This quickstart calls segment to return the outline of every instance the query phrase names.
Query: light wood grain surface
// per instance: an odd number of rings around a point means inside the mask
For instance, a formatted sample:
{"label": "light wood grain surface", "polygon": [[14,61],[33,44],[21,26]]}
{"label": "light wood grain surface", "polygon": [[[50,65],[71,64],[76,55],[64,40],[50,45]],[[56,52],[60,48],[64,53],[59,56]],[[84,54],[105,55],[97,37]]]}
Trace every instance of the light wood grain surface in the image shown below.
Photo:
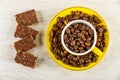
{"label": "light wood grain surface", "polygon": [[[120,0],[0,0],[0,80],[120,80]],[[102,62],[93,68],[85,71],[73,71],[65,69],[60,66],[53,61],[49,55],[46,48],[45,41],[45,32],[48,25],[51,19],[60,11],[64,9],[73,6],[82,6],[90,8],[96,11],[103,16],[107,23],[109,27],[110,33],[111,33],[110,46],[106,56]],[[19,64],[14,63],[14,58],[16,54],[15,49],[14,51],[13,43],[18,40],[19,40],[19,38],[15,39],[13,35],[15,30],[16,24],[14,15],[16,14],[33,8],[36,9],[38,16],[41,22],[37,24],[32,26],[31,27],[42,32],[43,35],[42,38],[43,45],[39,45],[31,51],[33,53],[39,57],[39,60],[37,65],[35,69],[32,69]],[[36,42],[38,41],[37,39]]]}

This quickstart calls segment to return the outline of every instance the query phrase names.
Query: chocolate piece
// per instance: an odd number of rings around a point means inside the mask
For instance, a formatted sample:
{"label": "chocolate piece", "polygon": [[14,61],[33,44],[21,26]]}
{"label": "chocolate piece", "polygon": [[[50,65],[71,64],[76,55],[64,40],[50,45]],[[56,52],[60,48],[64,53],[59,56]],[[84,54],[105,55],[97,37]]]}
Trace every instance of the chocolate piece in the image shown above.
{"label": "chocolate piece", "polygon": [[27,11],[16,15],[16,20],[18,24],[27,25],[25,26],[31,25],[35,23],[38,23],[38,21],[35,10],[33,9],[28,11]]}
{"label": "chocolate piece", "polygon": [[17,37],[24,38],[30,35],[35,39],[35,38],[38,33],[39,32],[31,28],[27,27],[23,25],[18,25],[15,32],[14,36]]}
{"label": "chocolate piece", "polygon": [[19,51],[23,51],[24,52],[29,50],[36,46],[36,43],[35,45],[34,40],[32,36],[30,36],[23,38],[23,39],[18,41],[14,43],[14,46],[17,52]]}
{"label": "chocolate piece", "polygon": [[29,53],[23,52],[18,52],[14,60],[15,60],[16,63],[19,63],[25,65],[23,66],[28,66],[34,68],[35,64],[36,64],[37,60],[38,57],[35,56]]}

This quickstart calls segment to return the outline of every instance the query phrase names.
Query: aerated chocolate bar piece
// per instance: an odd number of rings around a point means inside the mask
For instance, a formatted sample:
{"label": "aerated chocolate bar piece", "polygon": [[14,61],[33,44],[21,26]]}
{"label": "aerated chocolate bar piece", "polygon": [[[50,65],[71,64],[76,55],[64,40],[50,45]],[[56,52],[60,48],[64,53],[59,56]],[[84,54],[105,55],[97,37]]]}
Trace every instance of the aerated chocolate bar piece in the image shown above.
{"label": "aerated chocolate bar piece", "polygon": [[18,41],[14,43],[14,46],[17,52],[19,51],[23,51],[24,52],[29,50],[36,46],[36,43],[35,45],[34,40],[32,36],[30,36],[23,38],[23,39]]}
{"label": "aerated chocolate bar piece", "polygon": [[29,27],[22,25],[18,25],[15,32],[14,36],[17,37],[24,38],[30,35],[35,39],[37,34],[38,34],[38,31],[35,30]]}
{"label": "aerated chocolate bar piece", "polygon": [[18,24],[21,24],[26,26],[31,25],[35,23],[38,23],[38,21],[35,10],[33,9],[28,11],[27,11],[16,15],[16,20]]}
{"label": "aerated chocolate bar piece", "polygon": [[25,65],[23,66],[28,66],[34,68],[35,64],[36,64],[37,60],[38,57],[35,56],[29,53],[25,52],[17,52],[17,54],[14,60],[15,60],[16,63],[19,63]]}

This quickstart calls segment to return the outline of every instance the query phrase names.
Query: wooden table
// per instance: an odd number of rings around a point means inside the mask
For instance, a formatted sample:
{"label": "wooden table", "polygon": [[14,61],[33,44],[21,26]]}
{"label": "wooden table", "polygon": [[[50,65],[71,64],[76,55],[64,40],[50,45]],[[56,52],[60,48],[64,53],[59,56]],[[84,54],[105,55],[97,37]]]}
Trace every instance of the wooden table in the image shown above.
{"label": "wooden table", "polygon": [[[0,0],[0,80],[120,80],[120,0]],[[60,66],[53,61],[49,55],[46,48],[45,41],[45,32],[48,25],[51,19],[60,11],[64,9],[73,6],[82,6],[90,8],[96,11],[103,16],[107,23],[108,24],[111,35],[110,43],[111,43],[108,51],[106,56],[102,62],[93,68],[88,70],[82,71],[73,71],[65,69]],[[30,51],[35,54],[39,57],[38,63],[35,69],[32,69],[19,64],[14,63],[14,58],[16,54],[16,52],[13,46],[13,43],[18,40],[20,39],[18,38],[14,38],[14,36],[13,36],[17,23],[16,23],[14,15],[16,14],[33,8],[36,9],[38,15],[40,20],[39,24],[36,24],[32,26],[29,27],[31,27],[42,32],[42,39],[43,45],[39,45],[35,48]]]}

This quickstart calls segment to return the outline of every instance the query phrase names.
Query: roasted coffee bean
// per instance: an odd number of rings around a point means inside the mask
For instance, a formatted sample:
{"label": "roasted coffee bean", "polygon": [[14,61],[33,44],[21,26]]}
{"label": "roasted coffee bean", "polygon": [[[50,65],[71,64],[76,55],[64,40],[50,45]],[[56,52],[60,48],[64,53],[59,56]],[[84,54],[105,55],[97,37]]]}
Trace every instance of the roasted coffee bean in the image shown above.
{"label": "roasted coffee bean", "polygon": [[77,57],[73,57],[73,61],[77,61],[78,60]]}
{"label": "roasted coffee bean", "polygon": [[70,44],[72,46],[74,46],[76,42],[74,39]]}
{"label": "roasted coffee bean", "polygon": [[67,34],[64,35],[64,40],[68,39],[67,38]]}
{"label": "roasted coffee bean", "polygon": [[86,41],[89,41],[93,38],[90,37],[86,39],[88,40]]}
{"label": "roasted coffee bean", "polygon": [[62,58],[58,55],[56,55],[55,58],[59,60]]}
{"label": "roasted coffee bean", "polygon": [[91,62],[91,59],[88,59],[84,62],[89,63]]}
{"label": "roasted coffee bean", "polygon": [[83,12],[82,14],[81,12],[79,16],[80,18],[84,16]]}
{"label": "roasted coffee bean", "polygon": [[62,60],[64,63],[66,59],[66,57],[63,57]]}
{"label": "roasted coffee bean", "polygon": [[72,41],[74,40],[74,37],[70,36],[72,37],[69,37],[69,40]]}
{"label": "roasted coffee bean", "polygon": [[84,67],[86,67],[90,64],[88,63],[86,63],[85,62]]}
{"label": "roasted coffee bean", "polygon": [[95,58],[94,56],[92,59],[93,62],[96,62],[97,60],[96,56]]}
{"label": "roasted coffee bean", "polygon": [[50,34],[51,37],[53,37],[54,33],[54,31],[51,31]]}
{"label": "roasted coffee bean", "polygon": [[56,43],[57,42],[57,38],[53,38],[53,42]]}
{"label": "roasted coffee bean", "polygon": [[67,15],[67,17],[66,18],[70,21],[74,20],[73,19],[72,15]]}
{"label": "roasted coffee bean", "polygon": [[65,27],[65,24],[64,24],[59,28],[62,29]]}
{"label": "roasted coffee bean", "polygon": [[67,35],[68,34],[72,33],[71,32],[69,28],[67,29],[66,30]]}
{"label": "roasted coffee bean", "polygon": [[61,27],[62,26],[62,22],[58,22],[57,25],[57,26]]}
{"label": "roasted coffee bean", "polygon": [[64,22],[65,25],[69,23],[68,22],[70,21],[66,20]]}
{"label": "roasted coffee bean", "polygon": [[75,30],[75,33],[79,33],[80,31],[79,30]]}
{"label": "roasted coffee bean", "polygon": [[79,15],[74,15],[73,18],[76,19],[74,20],[79,19]]}
{"label": "roasted coffee bean", "polygon": [[79,46],[75,45],[74,48],[76,50],[78,50]]}
{"label": "roasted coffee bean", "polygon": [[85,60],[83,59],[79,59],[79,63],[82,64],[80,63],[84,63]]}
{"label": "roasted coffee bean", "polygon": [[93,15],[93,18],[95,22],[99,24],[100,23],[102,22],[97,16]]}
{"label": "roasted coffee bean", "polygon": [[80,50],[80,54],[81,53],[85,52],[85,50]]}
{"label": "roasted coffee bean", "polygon": [[74,56],[70,54],[67,56],[68,59],[72,59]]}
{"label": "roasted coffee bean", "polygon": [[91,44],[91,42],[85,42],[86,47],[87,46],[90,46]]}
{"label": "roasted coffee bean", "polygon": [[80,15],[80,11],[75,11],[75,15]]}
{"label": "roasted coffee bean", "polygon": [[80,44],[80,42],[77,42],[76,45],[79,46]]}
{"label": "roasted coffee bean", "polygon": [[79,24],[74,24],[73,26],[73,30],[74,28],[77,29],[79,25]]}
{"label": "roasted coffee bean", "polygon": [[79,47],[79,50],[83,50],[84,48],[83,47]]}
{"label": "roasted coffee bean", "polygon": [[73,52],[79,53],[79,50],[76,49],[72,51],[75,51]]}
{"label": "roasted coffee bean", "polygon": [[73,60],[69,60],[70,64],[73,64],[74,61]]}
{"label": "roasted coffee bean", "polygon": [[59,30],[58,29],[58,28],[55,24],[53,27],[54,32],[55,31]]}
{"label": "roasted coffee bean", "polygon": [[84,65],[85,64],[80,64],[79,67],[83,67]]}
{"label": "roasted coffee bean", "polygon": [[69,64],[69,60],[67,58],[65,61],[66,64]]}

